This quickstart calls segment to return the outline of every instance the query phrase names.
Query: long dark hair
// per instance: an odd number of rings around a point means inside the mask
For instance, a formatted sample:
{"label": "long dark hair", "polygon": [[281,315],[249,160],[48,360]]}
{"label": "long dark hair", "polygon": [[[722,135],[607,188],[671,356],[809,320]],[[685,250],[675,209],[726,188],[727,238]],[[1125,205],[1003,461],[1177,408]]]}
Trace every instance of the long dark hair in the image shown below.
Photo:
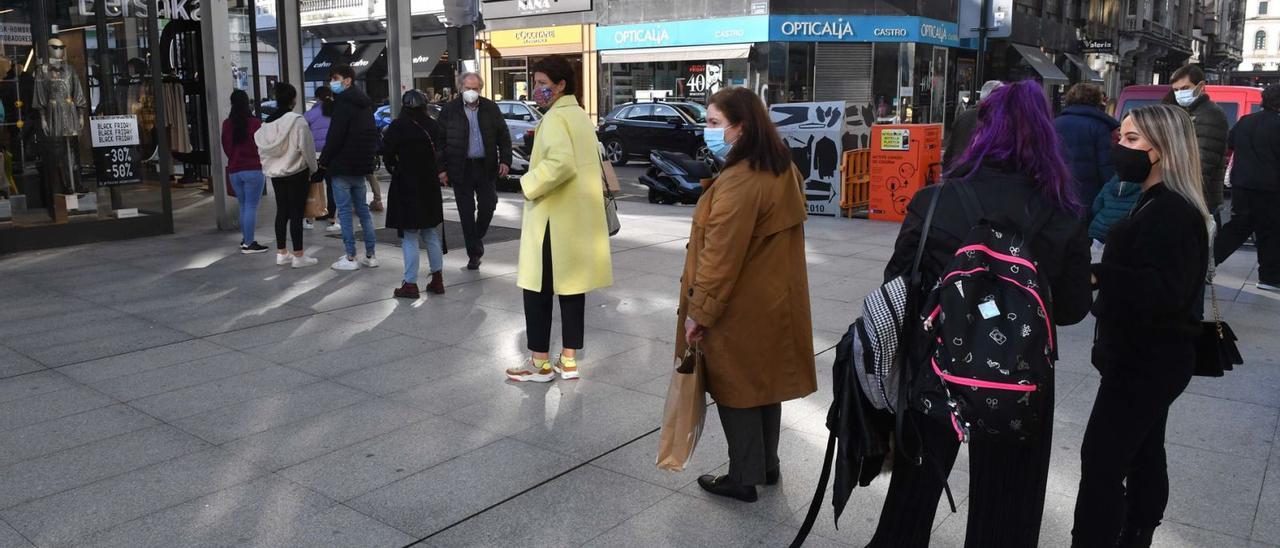
{"label": "long dark hair", "polygon": [[290,84],[281,82],[275,85],[274,90],[277,106],[276,110],[267,120],[267,122],[272,122],[282,117],[293,109],[296,103],[297,95],[297,91],[295,87]]}
{"label": "long dark hair", "polygon": [[232,139],[233,143],[241,143],[249,138],[248,131],[248,121],[252,116],[252,110],[248,94],[243,90],[236,89],[232,93],[230,98],[231,110],[228,118],[231,122],[232,126]]}
{"label": "long dark hair", "polygon": [[315,96],[321,107],[322,116],[331,117],[334,106],[334,95],[331,89],[326,85],[316,89]]}
{"label": "long dark hair", "polygon": [[726,168],[746,160],[751,169],[758,171],[768,171],[777,176],[792,169],[793,162],[790,150],[783,142],[760,97],[746,87],[729,87],[715,93],[708,102],[708,106],[715,106],[727,119],[730,124],[738,127],[741,132],[739,139],[732,146],[725,163]]}
{"label": "long dark hair", "polygon": [[1083,214],[1085,209],[1075,191],[1073,178],[1065,162],[1047,98],[1039,84],[1031,80],[1002,85],[981,101],[978,111],[978,120],[971,144],[956,161],[955,166],[946,175],[950,177],[966,179],[976,173],[983,163],[1001,164],[1035,178],[1048,202],[1061,209],[1077,215]]}

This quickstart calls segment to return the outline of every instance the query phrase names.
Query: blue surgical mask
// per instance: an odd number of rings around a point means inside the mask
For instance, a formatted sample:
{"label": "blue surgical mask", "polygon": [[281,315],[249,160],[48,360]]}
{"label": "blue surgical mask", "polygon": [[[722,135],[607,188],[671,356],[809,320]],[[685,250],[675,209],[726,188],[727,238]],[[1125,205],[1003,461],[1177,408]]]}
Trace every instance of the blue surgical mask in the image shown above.
{"label": "blue surgical mask", "polygon": [[342,93],[345,89],[341,80],[330,81],[329,86],[333,93],[338,94]]}
{"label": "blue surgical mask", "polygon": [[1192,105],[1196,99],[1195,89],[1190,89],[1186,90],[1175,90],[1175,98],[1178,104],[1184,108]]}
{"label": "blue surgical mask", "polygon": [[732,147],[732,144],[725,141],[725,128],[705,128],[703,137],[709,151],[719,159],[724,160]]}

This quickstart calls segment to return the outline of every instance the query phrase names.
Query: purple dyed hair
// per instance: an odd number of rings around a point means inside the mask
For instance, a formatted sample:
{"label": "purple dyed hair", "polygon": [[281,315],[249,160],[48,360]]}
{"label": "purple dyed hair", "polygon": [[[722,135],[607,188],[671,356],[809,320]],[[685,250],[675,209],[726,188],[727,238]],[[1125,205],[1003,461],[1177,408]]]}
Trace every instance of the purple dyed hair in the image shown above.
{"label": "purple dyed hair", "polygon": [[981,102],[978,112],[978,120],[971,144],[956,161],[955,166],[945,176],[964,180],[972,177],[984,162],[1004,165],[1035,178],[1048,202],[1077,216],[1083,214],[1084,208],[1075,192],[1073,178],[1065,162],[1049,104],[1040,85],[1031,79],[1002,86]]}

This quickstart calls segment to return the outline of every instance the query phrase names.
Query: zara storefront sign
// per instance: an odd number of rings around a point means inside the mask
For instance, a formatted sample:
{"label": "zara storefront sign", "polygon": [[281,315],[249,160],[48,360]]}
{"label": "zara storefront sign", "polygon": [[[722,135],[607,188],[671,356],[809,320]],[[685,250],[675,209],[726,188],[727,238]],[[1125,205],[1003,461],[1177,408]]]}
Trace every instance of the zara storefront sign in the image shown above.
{"label": "zara storefront sign", "polygon": [[[79,15],[86,17],[93,17],[96,13],[96,8],[100,3],[105,9],[106,15],[110,17],[146,17],[148,8],[148,0],[79,0],[77,6]],[[158,14],[159,19],[200,21],[200,0],[151,0],[159,9]]]}
{"label": "zara storefront sign", "polygon": [[486,19],[512,18],[546,14],[585,11],[592,11],[592,0],[484,0],[481,5],[482,13]]}

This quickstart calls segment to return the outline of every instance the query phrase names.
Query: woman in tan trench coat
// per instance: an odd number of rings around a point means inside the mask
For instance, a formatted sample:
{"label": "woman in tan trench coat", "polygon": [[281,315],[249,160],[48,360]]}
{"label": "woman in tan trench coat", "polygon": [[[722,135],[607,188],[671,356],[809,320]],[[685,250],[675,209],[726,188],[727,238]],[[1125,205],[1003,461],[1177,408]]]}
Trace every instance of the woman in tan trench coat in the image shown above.
{"label": "woman in tan trench coat", "polygon": [[695,343],[705,356],[708,391],[716,402],[729,445],[730,466],[727,476],[701,476],[698,484],[711,493],[751,502],[757,499],[756,485],[777,483],[779,475],[778,445],[782,402],[815,392],[816,384],[803,226],[806,219],[806,202],[788,148],[782,142],[759,97],[746,88],[730,88],[714,94],[708,104],[706,139],[710,150],[726,162],[719,178],[704,182],[706,188],[695,210],[681,286],[676,356],[683,355],[689,343]]}

